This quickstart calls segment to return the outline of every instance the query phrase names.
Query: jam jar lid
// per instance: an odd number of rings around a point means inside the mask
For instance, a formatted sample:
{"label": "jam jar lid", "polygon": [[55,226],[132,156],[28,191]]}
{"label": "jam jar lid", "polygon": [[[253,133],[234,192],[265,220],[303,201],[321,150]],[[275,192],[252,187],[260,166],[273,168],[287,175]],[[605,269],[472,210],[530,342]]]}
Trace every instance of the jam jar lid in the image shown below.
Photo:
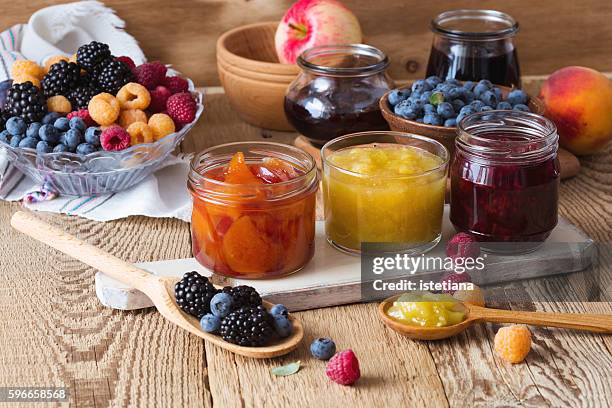
{"label": "jam jar lid", "polygon": [[519,31],[519,24],[513,17],[506,13],[494,10],[468,9],[462,9],[444,12],[435,17],[431,22],[431,30],[435,33],[451,38],[477,40],[483,40],[500,39],[513,36]]}
{"label": "jam jar lid", "polygon": [[305,51],[298,57],[297,64],[303,70],[323,75],[336,76],[346,76],[351,77],[372,75],[386,70],[389,65],[389,59],[382,51],[372,46],[363,44],[340,44],[338,45],[327,45],[317,46],[310,48]]}

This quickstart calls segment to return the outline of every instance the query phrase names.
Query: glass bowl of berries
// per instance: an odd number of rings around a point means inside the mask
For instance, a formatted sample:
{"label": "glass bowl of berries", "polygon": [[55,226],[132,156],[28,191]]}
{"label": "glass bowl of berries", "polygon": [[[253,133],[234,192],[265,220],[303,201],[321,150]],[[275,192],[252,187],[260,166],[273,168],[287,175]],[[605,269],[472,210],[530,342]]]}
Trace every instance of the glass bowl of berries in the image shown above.
{"label": "glass bowl of berries", "polygon": [[107,45],[95,41],[80,47],[72,57],[50,57],[44,67],[27,60],[16,61],[11,68],[12,83],[5,84],[4,98],[0,115],[0,152],[4,151],[12,165],[38,183],[45,184],[63,195],[97,195],[125,190],[138,183],[162,166],[166,160],[193,127],[203,111],[203,94],[196,90],[191,80],[182,77],[159,62],[144,63],[138,66],[128,57],[114,57]]}

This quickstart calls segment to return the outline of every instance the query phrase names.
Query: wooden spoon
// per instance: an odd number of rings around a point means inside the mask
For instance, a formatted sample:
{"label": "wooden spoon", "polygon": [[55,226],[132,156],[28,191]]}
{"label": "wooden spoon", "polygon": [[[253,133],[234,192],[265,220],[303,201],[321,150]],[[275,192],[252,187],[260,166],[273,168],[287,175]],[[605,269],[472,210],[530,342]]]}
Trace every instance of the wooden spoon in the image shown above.
{"label": "wooden spoon", "polygon": [[510,323],[519,323],[538,326],[548,326],[588,331],[608,334],[612,333],[612,315],[533,312],[494,309],[463,303],[467,310],[467,315],[465,320],[458,324],[444,327],[429,327],[413,326],[399,322],[387,315],[387,310],[400,295],[396,295],[387,299],[380,304],[378,310],[380,317],[387,326],[399,333],[414,339],[425,340],[435,340],[447,338],[458,334],[473,324],[479,322]]}
{"label": "wooden spoon", "polygon": [[[293,324],[293,332],[291,336],[279,340],[271,345],[263,347],[243,347],[225,341],[219,336],[201,330],[198,319],[181,311],[175,301],[174,294],[174,287],[179,278],[158,277],[118,258],[71,235],[45,222],[29,213],[19,211],[14,214],[11,220],[11,224],[15,229],[72,257],[94,268],[123,283],[131,286],[145,293],[151,300],[159,311],[166,319],[184,329],[220,347],[237,354],[253,358],[268,358],[284,355],[297,348],[304,335],[303,328],[299,320],[291,317]],[[273,305],[264,301],[264,307],[269,308]]]}

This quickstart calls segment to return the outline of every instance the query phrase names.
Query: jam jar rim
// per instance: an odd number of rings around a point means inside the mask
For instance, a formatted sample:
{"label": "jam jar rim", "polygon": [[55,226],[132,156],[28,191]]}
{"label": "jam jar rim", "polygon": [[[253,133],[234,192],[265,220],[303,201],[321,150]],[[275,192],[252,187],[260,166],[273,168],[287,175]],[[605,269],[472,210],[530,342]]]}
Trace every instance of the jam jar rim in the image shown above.
{"label": "jam jar rim", "polygon": [[[510,163],[514,164],[529,163],[535,161],[543,161],[555,156],[558,151],[558,142],[559,138],[556,126],[551,120],[541,115],[529,112],[502,110],[491,110],[471,114],[462,119],[457,125],[457,135],[455,141],[457,152],[465,152],[473,158],[488,161],[494,163]],[[490,138],[483,138],[473,133],[474,128],[490,125],[502,125],[504,123],[485,118],[496,115],[502,118],[515,119],[516,123],[521,123],[524,132],[529,130],[536,139],[528,140],[508,140],[503,144],[509,144],[509,148],[503,148],[496,144],[491,145],[492,141]],[[539,140],[541,144],[538,149],[525,151],[513,152],[509,149],[534,142]],[[538,120],[540,126],[534,126]],[[471,142],[478,142],[482,145],[477,145]],[[468,127],[468,122],[474,122]]]}
{"label": "jam jar rim", "polygon": [[[369,76],[385,71],[391,63],[388,57],[383,51],[373,46],[364,44],[330,44],[311,47],[300,54],[297,60],[297,65],[303,70],[321,75],[354,77]],[[340,67],[331,67],[314,63],[308,60],[311,58],[329,53],[335,51],[344,51],[347,53],[359,54],[373,56],[379,59],[378,62],[361,67],[344,68]]]}
{"label": "jam jar rim", "polygon": [[[266,202],[283,201],[318,187],[318,174],[315,159],[307,152],[294,146],[282,143],[261,141],[241,141],[217,145],[203,150],[195,155],[190,162],[187,184],[190,191],[200,197],[204,194],[210,194],[214,200],[231,201],[237,198],[254,197],[249,191],[266,191],[283,190],[287,187],[291,187],[288,192],[265,199]],[[308,165],[303,174],[289,180],[270,184],[239,184],[229,183],[204,176],[201,172],[207,167],[211,169],[217,167],[218,163],[203,167],[198,165],[204,156],[222,148],[234,147],[241,145],[248,146],[275,147],[289,150],[303,156]],[[225,187],[228,191],[222,192],[203,187],[203,182],[220,189]],[[227,158],[231,160],[231,155],[227,154]],[[229,163],[229,160],[223,160],[224,163]],[[220,158],[216,160],[221,162]],[[243,150],[235,150],[234,152]]]}
{"label": "jam jar rim", "polygon": [[[441,143],[434,139],[424,136],[411,133],[395,131],[364,131],[341,136],[331,140],[321,147],[321,157],[324,164],[342,173],[355,177],[369,179],[396,180],[406,180],[420,178],[432,174],[449,165],[450,159],[450,154],[447,148]],[[330,145],[352,138],[353,137],[381,134],[397,137],[406,137],[419,140],[434,145],[438,148],[441,148],[444,153],[444,157],[437,156],[443,160],[441,164],[433,168],[417,174],[403,175],[389,175],[385,176],[377,175],[368,175],[351,171],[347,169],[338,166],[330,162],[329,157],[334,154],[327,155],[326,152]],[[359,144],[349,147],[355,147],[365,145],[363,144]],[[402,146],[400,143],[395,144]]]}
{"label": "jam jar rim", "polygon": [[[501,11],[489,9],[457,9],[443,12],[439,14],[430,21],[430,30],[435,33],[449,38],[469,40],[491,40],[502,39],[514,36],[519,32],[519,23],[509,14]],[[508,23],[508,27],[493,31],[488,32],[480,31],[465,31],[445,28],[441,25],[443,21],[455,18],[465,18],[467,17],[480,17],[493,18],[499,21],[503,21]]]}

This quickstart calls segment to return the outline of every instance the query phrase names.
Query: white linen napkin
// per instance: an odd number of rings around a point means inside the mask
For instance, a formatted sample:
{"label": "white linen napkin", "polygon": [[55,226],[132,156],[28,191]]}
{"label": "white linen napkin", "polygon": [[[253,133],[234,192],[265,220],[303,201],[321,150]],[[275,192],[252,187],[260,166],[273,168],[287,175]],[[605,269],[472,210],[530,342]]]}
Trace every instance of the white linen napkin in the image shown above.
{"label": "white linen napkin", "polygon": [[[189,221],[191,214],[191,199],[186,188],[186,181],[189,157],[170,157],[155,174],[149,176],[136,186],[122,192],[91,197],[61,196],[51,199],[55,195],[48,195],[43,187],[38,185],[10,164],[3,150],[0,147],[0,199],[8,201],[23,201],[24,206],[32,210],[76,215],[98,221],[108,221],[135,215],[164,218],[170,217]],[[146,59],[136,40],[123,30],[125,23],[109,8],[97,1],[83,1],[44,8],[34,13],[27,24],[18,24],[0,33],[0,82],[9,78],[12,62],[21,59],[30,59],[42,64],[48,57],[61,54],[72,55],[80,45],[94,40],[109,44],[113,54],[130,56],[137,64],[144,63]],[[46,201],[33,202],[41,199]]]}

